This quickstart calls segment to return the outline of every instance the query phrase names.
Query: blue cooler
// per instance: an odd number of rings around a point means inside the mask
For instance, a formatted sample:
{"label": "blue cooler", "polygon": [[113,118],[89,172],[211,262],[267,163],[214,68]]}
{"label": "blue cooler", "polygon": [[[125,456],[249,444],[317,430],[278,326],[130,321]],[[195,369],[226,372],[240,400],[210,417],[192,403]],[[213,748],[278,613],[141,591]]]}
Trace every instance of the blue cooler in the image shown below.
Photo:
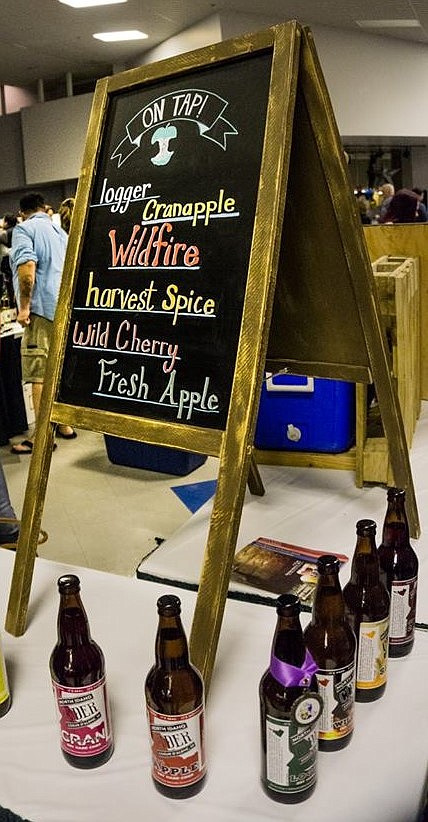
{"label": "blue cooler", "polygon": [[140,468],[161,473],[183,476],[188,474],[205,463],[208,456],[140,442],[110,435],[104,435],[108,458],[112,463],[123,466]]}
{"label": "blue cooler", "polygon": [[267,373],[263,384],[255,435],[255,447],[261,450],[286,450],[336,453],[348,450],[355,441],[355,383],[321,378],[313,378],[280,374],[275,376]]}

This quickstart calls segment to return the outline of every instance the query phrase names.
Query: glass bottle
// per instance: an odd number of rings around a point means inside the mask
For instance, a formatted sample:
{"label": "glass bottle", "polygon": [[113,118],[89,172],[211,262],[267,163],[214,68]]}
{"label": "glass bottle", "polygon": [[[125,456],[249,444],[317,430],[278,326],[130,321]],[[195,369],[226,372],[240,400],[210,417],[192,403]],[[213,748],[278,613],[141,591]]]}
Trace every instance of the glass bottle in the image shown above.
{"label": "glass bottle", "polygon": [[389,615],[390,600],[386,588],[380,579],[380,569],[375,540],[376,532],[376,523],[370,519],[362,519],[356,523],[357,541],[352,561],[350,581],[343,588],[346,617],[355,634],[357,642],[356,689],[356,702],[371,702],[381,697],[385,691],[387,677]]}
{"label": "glass bottle", "polygon": [[10,709],[12,701],[8,681],[6,667],[2,649],[1,638],[0,639],[0,718],[4,716]]}
{"label": "glass bottle", "polygon": [[387,508],[383,528],[382,542],[378,548],[378,552],[382,579],[391,597],[390,612],[389,657],[401,657],[410,653],[414,643],[418,572],[418,558],[410,543],[409,529],[405,506],[405,490],[393,487],[387,490]]}
{"label": "glass bottle", "polygon": [[113,737],[106,689],[104,656],[100,648],[91,638],[87,616],[80,597],[80,582],[78,577],[72,574],[59,577],[58,584],[60,600],[57,624],[58,639],[50,658],[50,669],[60,731],[61,748],[66,761],[75,767],[87,769],[99,766],[107,762],[113,751]]}
{"label": "glass bottle", "polygon": [[341,749],[349,743],[353,734],[354,722],[356,645],[356,638],[345,617],[345,604],[339,579],[340,563],[335,555],[322,555],[317,562],[318,578],[312,613],[312,618],[304,633],[305,644],[311,653],[318,666],[317,677],[319,692],[323,700],[324,707],[319,726],[319,749],[325,751],[333,751]]}
{"label": "glass bottle", "polygon": [[277,600],[277,623],[272,645],[270,666],[261,679],[259,687],[261,734],[261,780],[264,791],[274,801],[290,804],[305,801],[315,790],[317,775],[318,724],[322,709],[322,700],[319,696],[316,675],[317,666],[305,646],[300,620],[300,601],[295,595],[283,594]]}
{"label": "glass bottle", "polygon": [[205,722],[204,687],[200,673],[189,661],[188,646],[180,615],[181,611],[181,601],[176,595],[164,595],[158,599],[157,606],[159,619],[155,645],[155,663],[146,677],[145,686],[146,709],[152,750],[152,778],[155,786],[160,793],[171,798],[187,798],[199,792],[203,786],[206,776],[204,729]]}

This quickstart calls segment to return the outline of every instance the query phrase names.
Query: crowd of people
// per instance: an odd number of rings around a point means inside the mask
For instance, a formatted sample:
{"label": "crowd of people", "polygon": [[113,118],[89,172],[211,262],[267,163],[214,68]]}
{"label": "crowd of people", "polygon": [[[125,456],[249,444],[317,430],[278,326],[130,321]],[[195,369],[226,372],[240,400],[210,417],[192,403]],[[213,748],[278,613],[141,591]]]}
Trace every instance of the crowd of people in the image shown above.
{"label": "crowd of people", "polygon": [[428,214],[425,199],[427,193],[417,186],[412,189],[402,188],[396,191],[394,185],[390,183],[385,183],[376,191],[370,189],[356,190],[356,198],[362,224],[372,225],[402,223],[424,223],[428,221]]}
{"label": "crowd of people", "polygon": [[[6,290],[10,303],[16,305],[18,321],[24,329],[21,345],[22,380],[31,384],[35,421],[35,426],[31,436],[12,446],[11,450],[13,454],[24,455],[32,453],[39,412],[46,365],[52,333],[53,321],[57,305],[74,202],[74,198],[68,198],[61,203],[57,214],[44,200],[43,196],[36,192],[30,192],[21,197],[18,215],[5,214],[0,232],[2,291]],[[0,466],[0,544],[16,543],[18,528],[15,513],[9,497],[3,470]],[[69,440],[74,439],[78,434],[68,425],[57,425],[56,436]]]}

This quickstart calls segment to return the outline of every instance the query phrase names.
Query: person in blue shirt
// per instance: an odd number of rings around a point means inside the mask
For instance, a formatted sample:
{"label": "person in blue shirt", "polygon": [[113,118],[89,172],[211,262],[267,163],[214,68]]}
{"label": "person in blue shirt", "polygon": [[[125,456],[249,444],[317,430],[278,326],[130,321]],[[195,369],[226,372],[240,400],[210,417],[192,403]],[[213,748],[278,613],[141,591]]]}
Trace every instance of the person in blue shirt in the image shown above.
{"label": "person in blue shirt", "polygon": [[[41,194],[33,192],[23,196],[20,201],[20,214],[22,221],[14,228],[10,255],[15,293],[18,307],[17,321],[25,328],[21,346],[22,374],[23,381],[32,384],[32,395],[36,426],[39,411],[47,358],[51,339],[53,321],[57,304],[67,244],[68,236],[64,230],[53,222],[46,212],[44,199]],[[11,447],[12,453],[21,454],[32,454],[33,440],[27,439]],[[77,433],[69,426],[57,426],[57,435],[67,439],[73,439]]]}

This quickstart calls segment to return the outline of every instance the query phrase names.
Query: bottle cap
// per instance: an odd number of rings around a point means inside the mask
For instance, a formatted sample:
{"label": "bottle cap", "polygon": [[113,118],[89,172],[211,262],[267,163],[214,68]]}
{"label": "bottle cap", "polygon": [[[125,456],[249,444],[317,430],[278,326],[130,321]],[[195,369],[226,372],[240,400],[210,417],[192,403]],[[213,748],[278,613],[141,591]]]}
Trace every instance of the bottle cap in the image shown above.
{"label": "bottle cap", "polygon": [[60,593],[76,593],[80,591],[80,582],[79,578],[75,575],[64,575],[58,579],[58,588]]}
{"label": "bottle cap", "polygon": [[181,613],[181,601],[177,596],[173,595],[163,595],[158,599],[157,604],[158,614],[165,616],[173,616],[177,615]]}
{"label": "bottle cap", "polygon": [[391,501],[397,498],[405,499],[405,490],[401,488],[393,487],[389,487],[387,491],[387,497],[388,501]]}
{"label": "bottle cap", "polygon": [[376,534],[376,522],[371,519],[360,519],[356,524],[356,529],[357,535],[362,536],[368,536]]}
{"label": "bottle cap", "polygon": [[278,614],[284,616],[290,616],[295,615],[300,613],[300,601],[298,597],[292,594],[282,594],[277,598],[276,603],[276,609]]}
{"label": "bottle cap", "polygon": [[327,554],[319,557],[317,561],[317,569],[319,574],[325,574],[334,572],[338,572],[340,569],[340,562],[338,558],[334,555],[327,555]]}

